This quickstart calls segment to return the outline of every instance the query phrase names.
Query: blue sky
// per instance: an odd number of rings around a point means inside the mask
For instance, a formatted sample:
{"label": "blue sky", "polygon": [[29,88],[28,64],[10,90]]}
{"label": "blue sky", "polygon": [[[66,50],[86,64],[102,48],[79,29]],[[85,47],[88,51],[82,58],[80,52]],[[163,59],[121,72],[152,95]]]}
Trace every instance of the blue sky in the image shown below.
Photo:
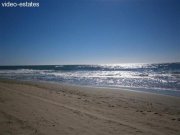
{"label": "blue sky", "polygon": [[0,65],[27,65],[56,64],[94,64],[127,63],[141,63],[174,62],[180,62],[180,0],[52,0],[39,0],[40,6],[39,8],[6,8],[0,7]]}

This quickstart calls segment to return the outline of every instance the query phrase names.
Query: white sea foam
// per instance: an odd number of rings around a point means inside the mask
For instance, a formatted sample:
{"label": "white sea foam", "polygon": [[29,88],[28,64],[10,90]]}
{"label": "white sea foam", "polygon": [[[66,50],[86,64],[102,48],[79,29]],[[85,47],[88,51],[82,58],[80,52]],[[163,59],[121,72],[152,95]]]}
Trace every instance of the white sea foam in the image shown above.
{"label": "white sea foam", "polygon": [[27,69],[18,69],[16,70],[0,70],[0,74],[31,74],[36,73],[41,74],[39,73],[49,72],[49,70],[41,70]]}

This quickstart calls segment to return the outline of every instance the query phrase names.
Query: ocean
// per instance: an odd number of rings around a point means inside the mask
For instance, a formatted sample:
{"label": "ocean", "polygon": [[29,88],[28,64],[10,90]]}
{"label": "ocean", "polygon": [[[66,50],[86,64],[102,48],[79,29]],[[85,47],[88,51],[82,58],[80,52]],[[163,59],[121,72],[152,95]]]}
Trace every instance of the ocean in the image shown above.
{"label": "ocean", "polygon": [[20,80],[35,81],[44,81],[75,85],[89,86],[98,87],[123,88],[127,88],[131,90],[151,92],[155,93],[164,94],[175,96],[180,96],[180,63],[159,63],[157,64],[117,64],[95,65],[53,65],[21,66],[0,66],[0,78],[4,78]]}

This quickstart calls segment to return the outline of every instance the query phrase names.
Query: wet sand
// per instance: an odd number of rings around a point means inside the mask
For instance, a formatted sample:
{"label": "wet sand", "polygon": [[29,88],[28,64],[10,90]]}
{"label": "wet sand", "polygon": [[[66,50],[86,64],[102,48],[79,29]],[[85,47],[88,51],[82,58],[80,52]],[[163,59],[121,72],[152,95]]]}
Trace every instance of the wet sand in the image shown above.
{"label": "wet sand", "polygon": [[126,135],[176,135],[180,134],[180,98],[149,93],[128,91],[121,89],[99,88],[81,87],[39,82],[27,82],[7,80],[0,79],[0,135],[49,135],[121,135],[119,134]]}

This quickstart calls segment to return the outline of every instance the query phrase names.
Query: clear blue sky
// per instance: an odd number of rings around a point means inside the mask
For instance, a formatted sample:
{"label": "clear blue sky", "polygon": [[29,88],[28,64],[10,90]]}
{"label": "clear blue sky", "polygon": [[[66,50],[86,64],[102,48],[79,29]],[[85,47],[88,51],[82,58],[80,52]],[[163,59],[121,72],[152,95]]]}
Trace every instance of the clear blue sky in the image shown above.
{"label": "clear blue sky", "polygon": [[[40,6],[39,8],[4,8],[0,7],[0,65],[51,64],[85,64],[136,63],[169,62],[180,62],[180,0],[39,0]],[[5,0],[0,0],[2,3]],[[37,0],[31,0],[35,2]]]}

